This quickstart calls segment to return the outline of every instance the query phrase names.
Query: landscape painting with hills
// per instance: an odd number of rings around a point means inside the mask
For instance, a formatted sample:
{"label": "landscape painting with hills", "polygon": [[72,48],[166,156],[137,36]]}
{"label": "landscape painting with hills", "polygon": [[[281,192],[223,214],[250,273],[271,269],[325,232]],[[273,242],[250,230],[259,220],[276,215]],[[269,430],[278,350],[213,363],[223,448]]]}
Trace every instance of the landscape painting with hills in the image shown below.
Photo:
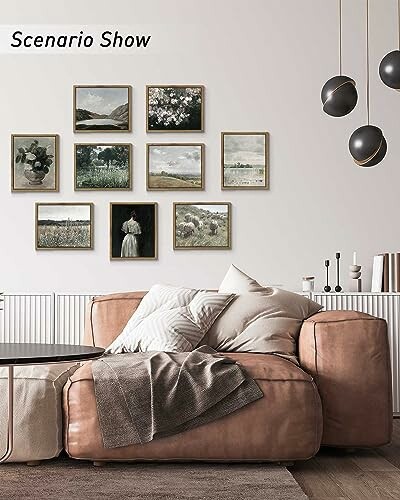
{"label": "landscape painting with hills", "polygon": [[130,86],[74,86],[74,132],[84,132],[103,131],[110,132],[114,131],[118,132],[125,131],[129,132],[131,128],[130,104]]}
{"label": "landscape painting with hills", "polygon": [[147,190],[175,190],[184,189],[188,190],[199,189],[204,189],[203,154],[204,144],[195,144],[184,143],[180,144],[147,144]]}

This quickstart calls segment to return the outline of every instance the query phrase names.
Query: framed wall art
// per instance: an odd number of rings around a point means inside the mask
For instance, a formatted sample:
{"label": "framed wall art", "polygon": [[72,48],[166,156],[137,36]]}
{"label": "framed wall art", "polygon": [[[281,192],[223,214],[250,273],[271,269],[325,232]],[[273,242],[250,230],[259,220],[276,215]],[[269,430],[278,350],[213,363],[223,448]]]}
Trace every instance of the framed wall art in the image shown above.
{"label": "framed wall art", "polygon": [[173,227],[174,249],[231,249],[231,203],[227,202],[199,202],[195,203],[187,202],[175,202],[173,208]]}
{"label": "framed wall art", "polygon": [[157,213],[158,204],[154,202],[135,202],[129,203],[119,202],[110,204],[110,256],[111,260],[156,260],[158,256],[158,239],[157,234],[158,230]]}
{"label": "framed wall art", "polygon": [[75,144],[74,151],[75,177],[75,190],[128,190],[132,189],[132,145],[121,143],[115,144],[95,143],[89,144]]}
{"label": "framed wall art", "polygon": [[222,132],[221,137],[221,185],[222,189],[269,189],[269,136],[268,132]]}
{"label": "framed wall art", "polygon": [[204,132],[204,86],[200,85],[169,85],[167,86],[146,86],[146,110],[147,132]]}
{"label": "framed wall art", "polygon": [[74,128],[74,132],[131,132],[131,86],[123,85],[99,85],[95,86],[85,85],[78,85],[73,87],[74,103],[73,116]]}
{"label": "framed wall art", "polygon": [[147,190],[200,190],[204,189],[204,144],[192,143],[174,143],[168,144],[164,143],[162,144],[147,144]]}
{"label": "framed wall art", "polygon": [[93,248],[93,217],[94,205],[91,203],[36,203],[36,249],[40,250],[44,249],[49,250],[80,250]]}
{"label": "framed wall art", "polygon": [[11,136],[11,188],[13,192],[55,192],[59,190],[59,179],[58,148],[59,136],[55,134],[15,134]]}

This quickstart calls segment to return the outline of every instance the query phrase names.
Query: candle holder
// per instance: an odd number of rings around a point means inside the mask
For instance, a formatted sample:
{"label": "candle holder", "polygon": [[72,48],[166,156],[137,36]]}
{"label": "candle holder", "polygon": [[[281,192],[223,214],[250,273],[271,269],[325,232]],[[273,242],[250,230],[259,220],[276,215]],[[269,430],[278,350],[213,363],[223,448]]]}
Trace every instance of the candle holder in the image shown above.
{"label": "candle holder", "polygon": [[336,281],[337,283],[335,287],[335,292],[341,292],[342,290],[342,288],[339,283],[340,283],[340,260],[341,256],[339,252],[337,252],[336,255]]}
{"label": "candle holder", "polygon": [[362,281],[361,276],[362,272],[361,271],[362,267],[361,266],[357,264],[357,256],[355,251],[353,254],[353,264],[349,266],[349,278],[350,276],[349,285],[349,291],[352,292],[361,292],[362,290]]}
{"label": "candle holder", "polygon": [[329,284],[329,270],[330,262],[329,260],[325,260],[326,274],[326,285],[324,286],[324,290],[325,292],[329,292],[331,291],[331,287]]}

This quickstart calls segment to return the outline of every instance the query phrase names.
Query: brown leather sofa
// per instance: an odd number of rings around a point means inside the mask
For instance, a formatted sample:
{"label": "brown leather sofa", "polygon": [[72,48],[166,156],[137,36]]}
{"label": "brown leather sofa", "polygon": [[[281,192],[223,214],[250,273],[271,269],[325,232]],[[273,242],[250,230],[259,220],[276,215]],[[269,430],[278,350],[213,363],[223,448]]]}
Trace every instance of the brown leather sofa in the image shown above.
{"label": "brown leather sofa", "polygon": [[[263,398],[228,416],[211,423],[177,435],[145,444],[109,449],[103,448],[97,413],[91,363],[86,363],[71,376],[64,389],[64,443],[66,451],[73,458],[91,460],[96,463],[113,460],[154,460],[265,461],[288,461],[308,459],[317,453],[321,445],[348,447],[376,447],[390,442],[392,429],[392,412],[391,383],[387,329],[384,321],[365,314],[352,311],[320,312],[304,322],[299,339],[299,355],[301,367],[275,355],[247,353],[226,353],[242,365],[257,382],[265,394]],[[145,294],[141,292],[112,295],[96,298],[88,306],[86,326],[86,344],[106,347],[119,334]]]}

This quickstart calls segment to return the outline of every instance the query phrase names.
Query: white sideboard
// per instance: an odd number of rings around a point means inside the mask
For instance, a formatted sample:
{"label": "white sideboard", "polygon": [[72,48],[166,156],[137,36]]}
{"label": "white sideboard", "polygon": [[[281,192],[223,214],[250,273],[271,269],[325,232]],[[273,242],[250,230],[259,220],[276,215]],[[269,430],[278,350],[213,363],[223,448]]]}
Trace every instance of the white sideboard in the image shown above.
{"label": "white sideboard", "polygon": [[[0,342],[38,342],[76,344],[83,341],[85,310],[86,305],[94,295],[101,295],[105,293],[49,293],[22,293],[4,294],[4,309],[0,323]],[[400,293],[343,292],[337,293],[311,292],[313,293],[297,292],[309,297],[319,303],[327,310],[357,310],[385,319],[388,324],[388,332],[391,354],[392,377],[393,383],[393,410],[395,414],[400,414],[400,383],[399,379],[400,369]]]}

